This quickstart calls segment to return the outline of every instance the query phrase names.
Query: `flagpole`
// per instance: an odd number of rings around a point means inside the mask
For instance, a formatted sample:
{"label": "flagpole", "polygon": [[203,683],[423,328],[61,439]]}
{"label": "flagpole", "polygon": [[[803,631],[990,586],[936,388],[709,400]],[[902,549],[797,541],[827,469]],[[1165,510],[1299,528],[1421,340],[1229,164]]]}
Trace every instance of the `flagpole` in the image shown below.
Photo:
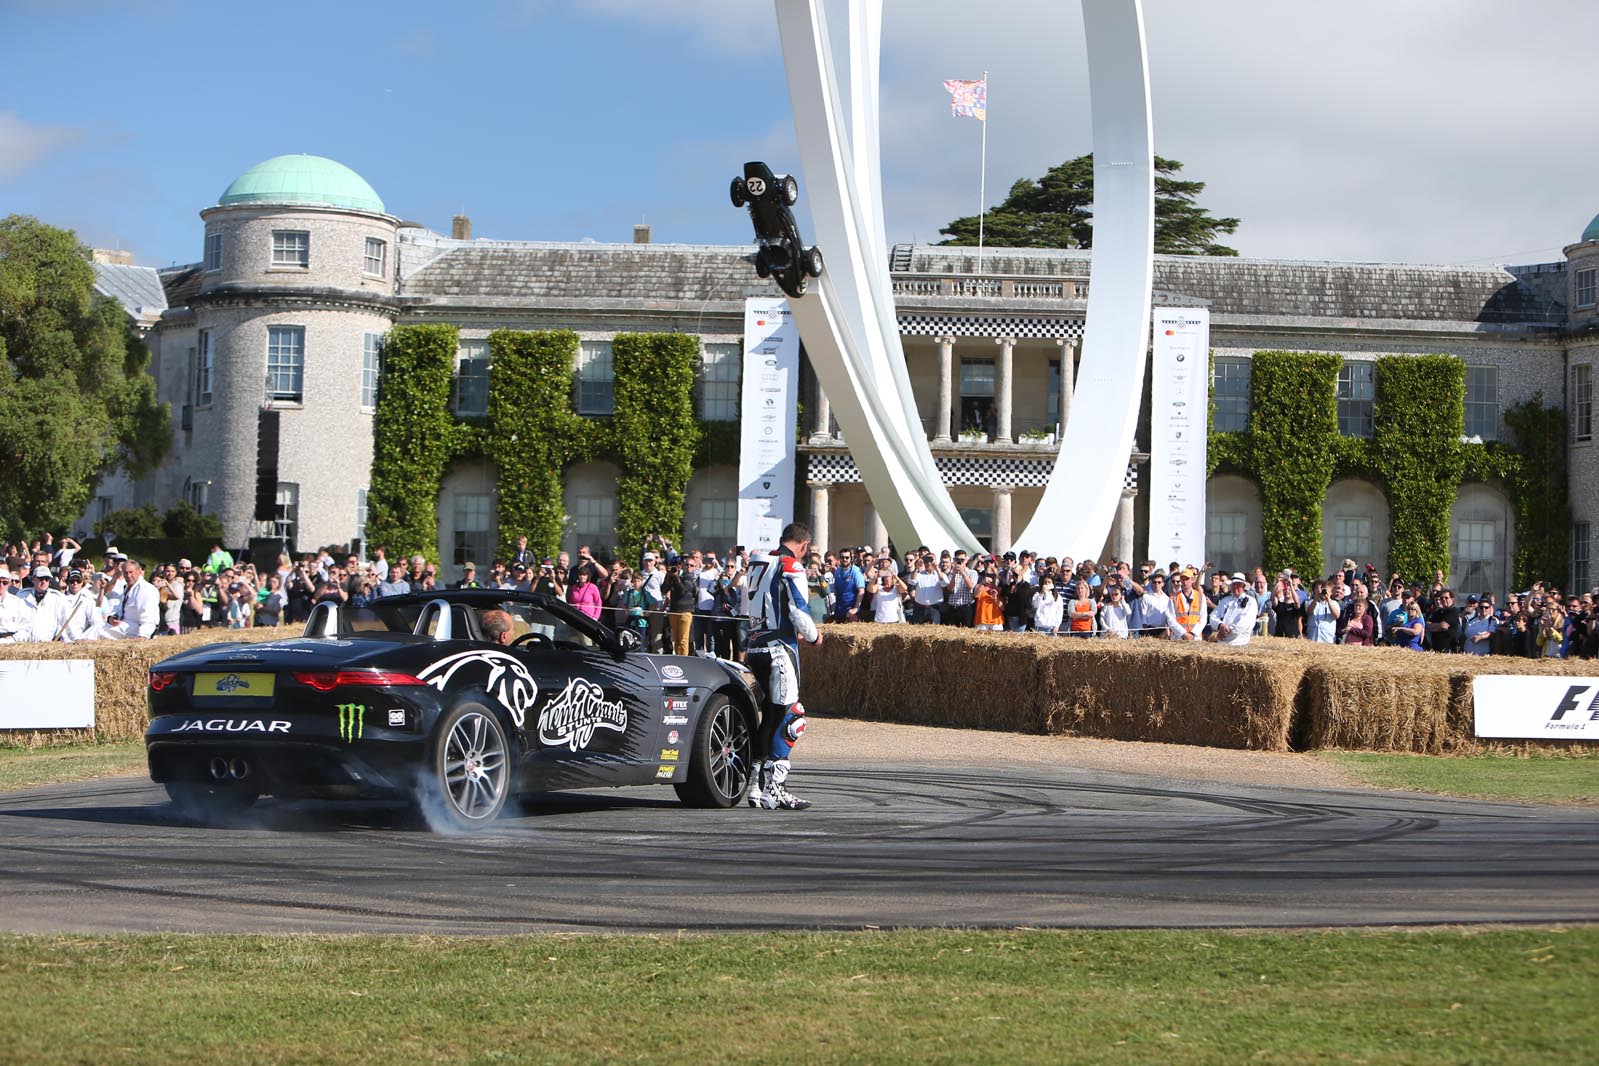
{"label": "flagpole", "polygon": [[981,276],[983,264],[984,224],[986,212],[986,137],[987,125],[986,114],[987,110],[988,70],[983,72],[984,102],[984,112],[981,122],[982,128],[980,166],[980,193],[979,238],[977,269],[977,274]]}

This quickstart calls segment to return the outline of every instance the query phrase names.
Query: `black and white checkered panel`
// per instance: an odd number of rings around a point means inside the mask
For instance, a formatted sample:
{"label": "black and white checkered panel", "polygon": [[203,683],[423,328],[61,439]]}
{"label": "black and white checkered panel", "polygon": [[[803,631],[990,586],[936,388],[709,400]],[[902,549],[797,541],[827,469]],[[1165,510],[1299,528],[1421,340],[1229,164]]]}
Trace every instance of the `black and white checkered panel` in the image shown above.
{"label": "black and white checkered panel", "polygon": [[1052,317],[1036,317],[970,316],[934,314],[902,314],[897,317],[900,331],[903,336],[1011,337],[1039,339],[1080,339],[1083,333],[1084,320]]}
{"label": "black and white checkered panel", "polygon": [[[1045,486],[1054,467],[1054,458],[957,456],[935,457],[944,485],[959,486],[1041,488]],[[834,484],[857,484],[861,482],[860,474],[851,456],[837,453],[811,453],[807,468],[807,481]],[[1135,464],[1129,463],[1124,476],[1124,488],[1137,492],[1137,473]]]}

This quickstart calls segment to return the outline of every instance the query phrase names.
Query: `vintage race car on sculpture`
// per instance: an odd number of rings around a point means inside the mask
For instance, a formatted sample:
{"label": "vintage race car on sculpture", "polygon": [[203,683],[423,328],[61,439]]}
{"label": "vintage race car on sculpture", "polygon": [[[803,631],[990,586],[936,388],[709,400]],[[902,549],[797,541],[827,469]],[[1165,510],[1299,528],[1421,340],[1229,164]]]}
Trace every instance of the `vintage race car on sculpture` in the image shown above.
{"label": "vintage race car on sculpture", "polygon": [[731,197],[734,207],[747,207],[754,226],[757,245],[755,264],[757,275],[762,278],[773,277],[785,293],[794,298],[802,297],[807,289],[807,277],[819,277],[823,268],[822,254],[817,247],[804,247],[791,208],[798,200],[798,183],[792,175],[775,175],[764,162],[747,162],[742,176],[732,179]]}
{"label": "vintage race car on sculpture", "polygon": [[[516,794],[559,789],[670,783],[688,807],[726,808],[739,802],[748,788],[752,740],[762,697],[752,675],[741,666],[715,659],[647,654],[632,631],[618,633],[559,600],[536,594],[488,590],[455,590],[382,599],[361,610],[317,604],[302,636],[273,642],[212,644],[164,660],[149,670],[147,749],[150,773],[179,805],[204,814],[247,808],[260,796],[331,798],[404,798],[418,801],[431,821],[462,830],[486,826]],[[484,639],[483,619],[491,609],[509,612],[516,637],[509,647]]]}

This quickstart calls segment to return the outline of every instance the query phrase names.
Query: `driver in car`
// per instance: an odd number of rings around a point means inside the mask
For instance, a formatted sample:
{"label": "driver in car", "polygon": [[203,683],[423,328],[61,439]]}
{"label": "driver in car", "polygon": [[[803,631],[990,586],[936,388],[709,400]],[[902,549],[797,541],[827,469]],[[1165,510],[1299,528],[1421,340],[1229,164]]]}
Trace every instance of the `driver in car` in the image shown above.
{"label": "driver in car", "polygon": [[490,642],[504,646],[510,646],[514,639],[514,623],[509,613],[500,609],[490,609],[483,612],[480,617],[480,626],[484,636]]}

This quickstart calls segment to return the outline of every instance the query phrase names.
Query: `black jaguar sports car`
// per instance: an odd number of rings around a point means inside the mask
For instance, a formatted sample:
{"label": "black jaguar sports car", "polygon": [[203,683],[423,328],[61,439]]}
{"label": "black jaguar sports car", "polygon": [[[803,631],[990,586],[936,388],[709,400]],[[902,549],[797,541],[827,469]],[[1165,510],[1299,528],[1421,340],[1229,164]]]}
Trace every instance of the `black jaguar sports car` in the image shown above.
{"label": "black jaguar sports car", "polygon": [[819,277],[823,269],[822,254],[816,246],[804,246],[791,207],[798,201],[798,181],[791,175],[775,175],[764,162],[754,161],[745,164],[743,176],[732,178],[730,197],[735,208],[747,206],[754,228],[757,247],[754,260],[757,275],[762,278],[773,277],[785,294],[797,299],[807,292],[808,278]]}
{"label": "black jaguar sports car", "polygon": [[[264,795],[297,798],[402,798],[417,801],[435,824],[462,830],[485,826],[518,794],[559,789],[670,783],[688,807],[723,808],[739,803],[749,785],[751,749],[762,697],[752,674],[738,664],[702,657],[679,657],[644,653],[634,632],[613,630],[556,598],[496,590],[453,590],[381,599],[361,609],[319,603],[300,637],[262,643],[216,643],[168,658],[149,670],[147,749],[151,777],[181,806],[205,815],[240,810]],[[484,638],[483,617],[491,609],[509,613],[516,636],[509,647]]]}

